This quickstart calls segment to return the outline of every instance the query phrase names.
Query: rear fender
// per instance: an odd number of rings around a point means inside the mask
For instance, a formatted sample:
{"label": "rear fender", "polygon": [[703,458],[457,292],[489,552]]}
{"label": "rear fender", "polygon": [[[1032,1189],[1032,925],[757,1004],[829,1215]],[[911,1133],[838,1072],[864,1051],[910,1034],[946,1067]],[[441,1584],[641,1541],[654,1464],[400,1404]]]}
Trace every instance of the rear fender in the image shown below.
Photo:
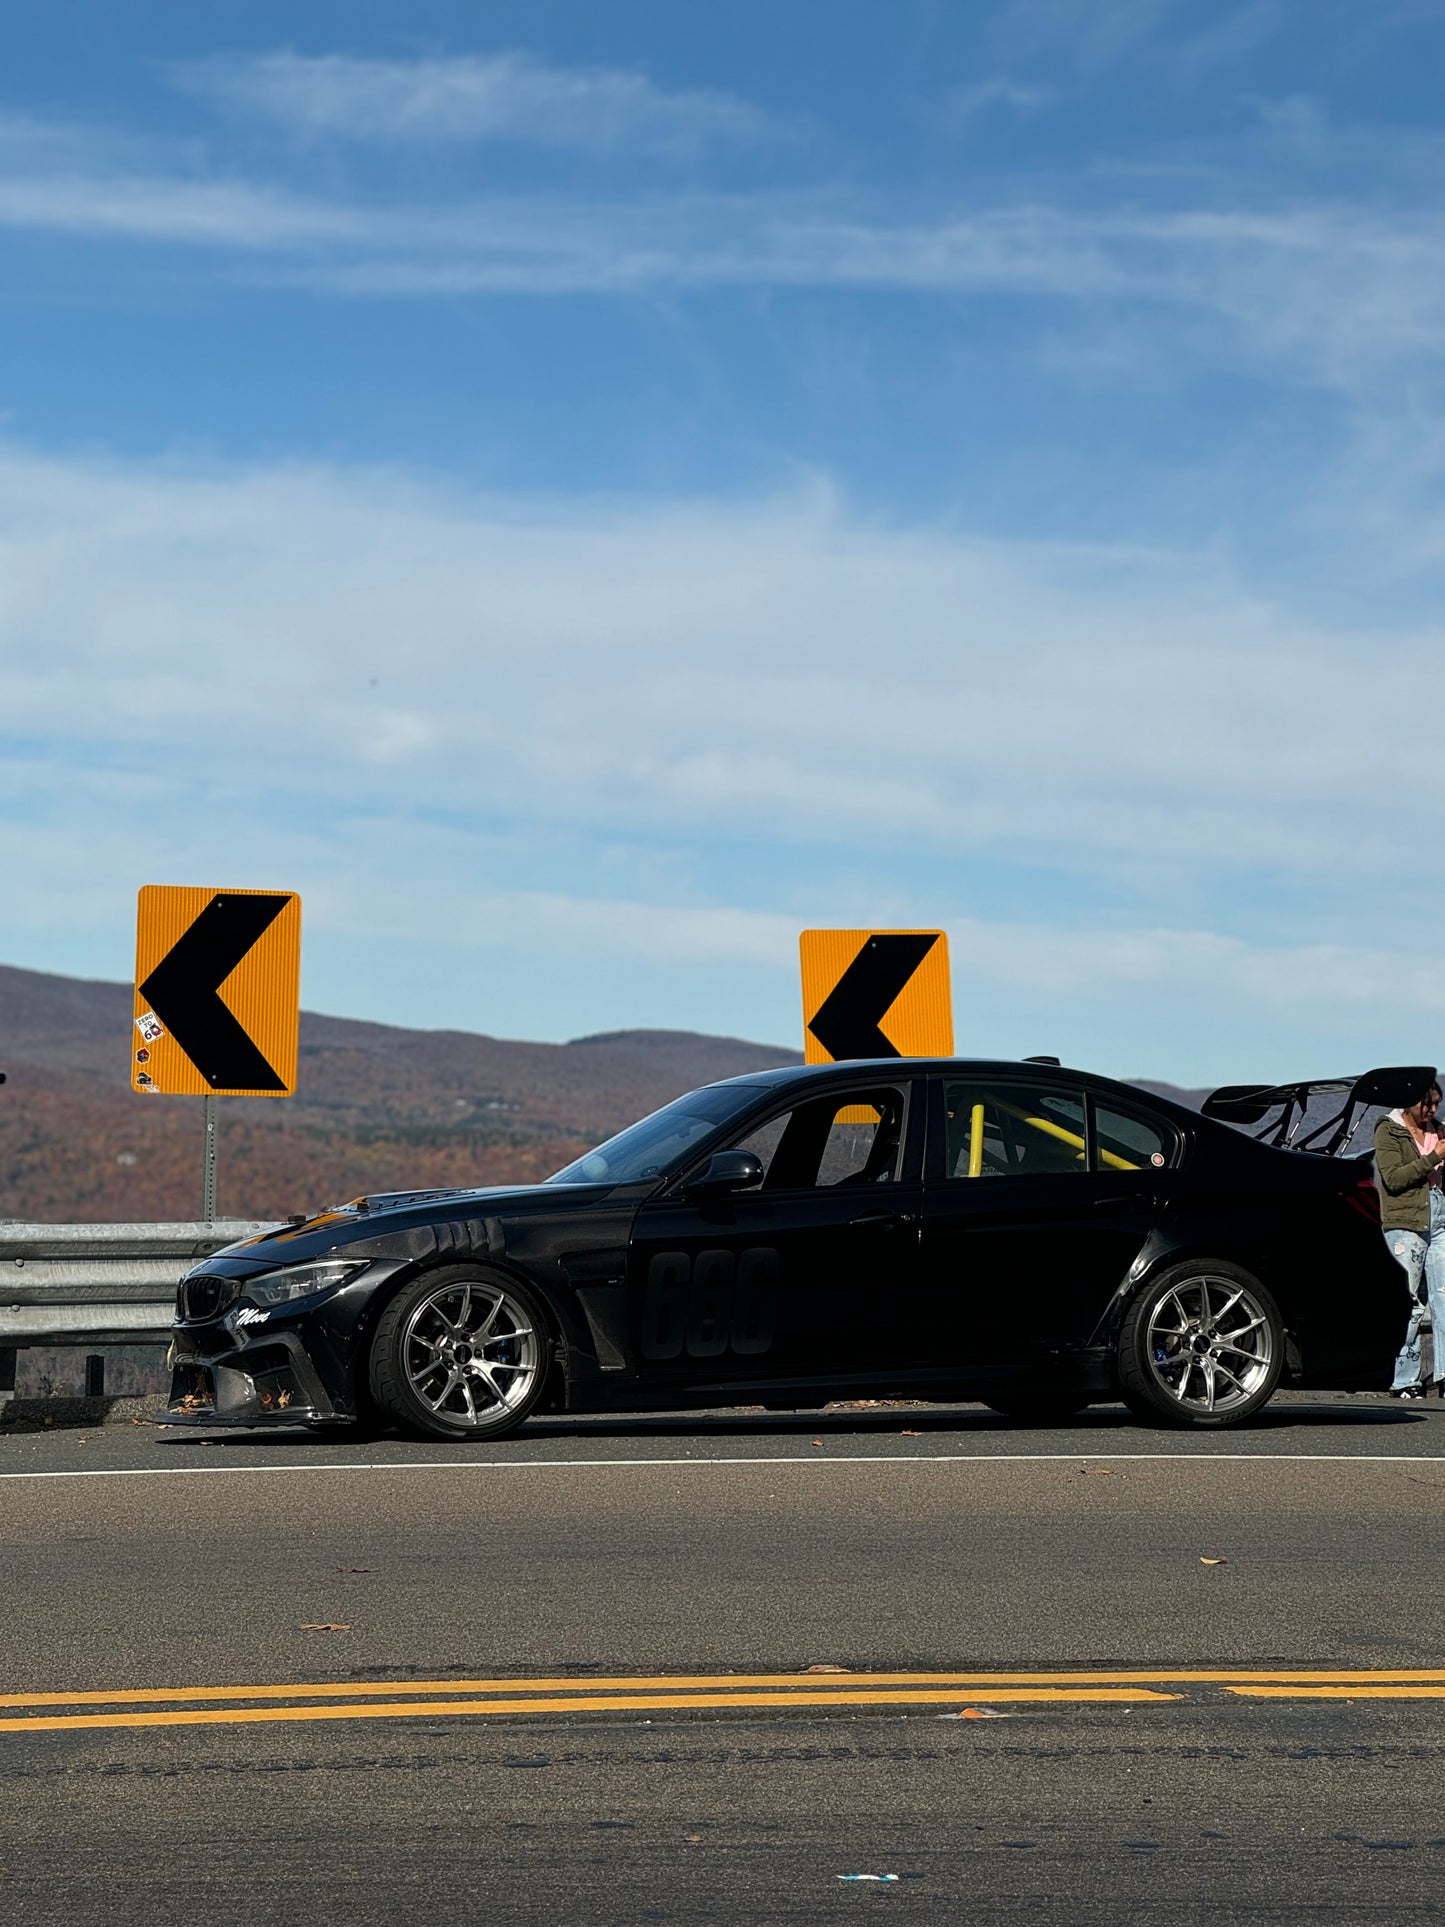
{"label": "rear fender", "polygon": [[1286,1381],[1298,1379],[1304,1368],[1298,1333],[1292,1313],[1292,1291],[1281,1279],[1279,1265],[1263,1241],[1244,1241],[1225,1249],[1218,1238],[1155,1229],[1104,1312],[1088,1345],[1116,1350],[1120,1331],[1131,1305],[1165,1272],[1184,1262],[1226,1262],[1250,1272],[1268,1290],[1278,1306],[1284,1324]]}

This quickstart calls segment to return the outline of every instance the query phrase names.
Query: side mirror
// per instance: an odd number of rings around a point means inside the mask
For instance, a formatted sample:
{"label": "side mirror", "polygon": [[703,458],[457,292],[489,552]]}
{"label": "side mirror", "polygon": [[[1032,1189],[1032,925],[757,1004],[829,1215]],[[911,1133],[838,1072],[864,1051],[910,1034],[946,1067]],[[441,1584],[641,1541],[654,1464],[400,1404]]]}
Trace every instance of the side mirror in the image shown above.
{"label": "side mirror", "polygon": [[719,1195],[753,1188],[763,1183],[764,1167],[755,1153],[739,1150],[715,1152],[702,1169],[686,1186],[688,1196]]}

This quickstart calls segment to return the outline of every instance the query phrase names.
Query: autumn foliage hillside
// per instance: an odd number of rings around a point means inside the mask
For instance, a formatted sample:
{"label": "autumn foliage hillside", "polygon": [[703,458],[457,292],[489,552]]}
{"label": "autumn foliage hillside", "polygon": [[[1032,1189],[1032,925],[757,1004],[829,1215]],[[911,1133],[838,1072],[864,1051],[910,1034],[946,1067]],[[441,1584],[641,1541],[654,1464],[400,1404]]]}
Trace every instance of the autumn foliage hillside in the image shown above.
{"label": "autumn foliage hillside", "polygon": [[[226,1216],[279,1218],[367,1192],[421,1186],[537,1180],[628,1122],[698,1084],[798,1059],[794,1052],[690,1033],[630,1030],[559,1045],[504,1041],[474,1033],[421,1031],[302,1013],[298,1093],[290,1100],[226,1100],[221,1104],[219,1209]],[[172,1220],[195,1217],[199,1209],[202,1099],[137,1096],[129,1087],[133,997],[129,985],[69,979],[0,966],[0,1066],[9,1076],[0,1093],[0,1218],[58,1221]]]}

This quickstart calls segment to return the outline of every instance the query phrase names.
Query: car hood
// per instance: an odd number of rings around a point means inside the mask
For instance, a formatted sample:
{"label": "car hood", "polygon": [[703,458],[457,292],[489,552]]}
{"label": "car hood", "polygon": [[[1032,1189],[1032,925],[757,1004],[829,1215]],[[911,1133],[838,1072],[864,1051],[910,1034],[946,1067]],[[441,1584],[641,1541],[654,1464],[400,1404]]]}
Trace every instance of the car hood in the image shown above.
{"label": "car hood", "polygon": [[338,1254],[374,1258],[421,1259],[451,1250],[500,1252],[505,1246],[505,1225],[513,1219],[593,1204],[618,1186],[541,1185],[410,1191],[369,1195],[326,1210],[301,1223],[275,1228],[223,1248],[196,1269],[232,1276],[245,1276]]}

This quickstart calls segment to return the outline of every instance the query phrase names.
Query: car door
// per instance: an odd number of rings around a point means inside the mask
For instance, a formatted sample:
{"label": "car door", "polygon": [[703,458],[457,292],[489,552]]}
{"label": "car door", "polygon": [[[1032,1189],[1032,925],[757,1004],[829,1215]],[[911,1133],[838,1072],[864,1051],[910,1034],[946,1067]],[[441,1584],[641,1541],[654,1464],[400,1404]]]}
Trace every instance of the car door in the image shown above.
{"label": "car door", "polygon": [[764,1168],[761,1186],[719,1197],[690,1192],[687,1173],[664,1196],[641,1207],[634,1224],[627,1268],[634,1354],[642,1380],[661,1386],[863,1378],[886,1370],[896,1357],[893,1324],[917,1283],[923,1115],[912,1099],[912,1080],[873,1080],[798,1098],[754,1124],[729,1147],[754,1152]]}
{"label": "car door", "polygon": [[977,1371],[1028,1365],[1083,1348],[1158,1219],[1163,1172],[1180,1151],[1174,1128],[1142,1107],[1094,1095],[1066,1073],[1036,1078],[971,1070],[932,1081],[920,1266],[947,1361]]}

